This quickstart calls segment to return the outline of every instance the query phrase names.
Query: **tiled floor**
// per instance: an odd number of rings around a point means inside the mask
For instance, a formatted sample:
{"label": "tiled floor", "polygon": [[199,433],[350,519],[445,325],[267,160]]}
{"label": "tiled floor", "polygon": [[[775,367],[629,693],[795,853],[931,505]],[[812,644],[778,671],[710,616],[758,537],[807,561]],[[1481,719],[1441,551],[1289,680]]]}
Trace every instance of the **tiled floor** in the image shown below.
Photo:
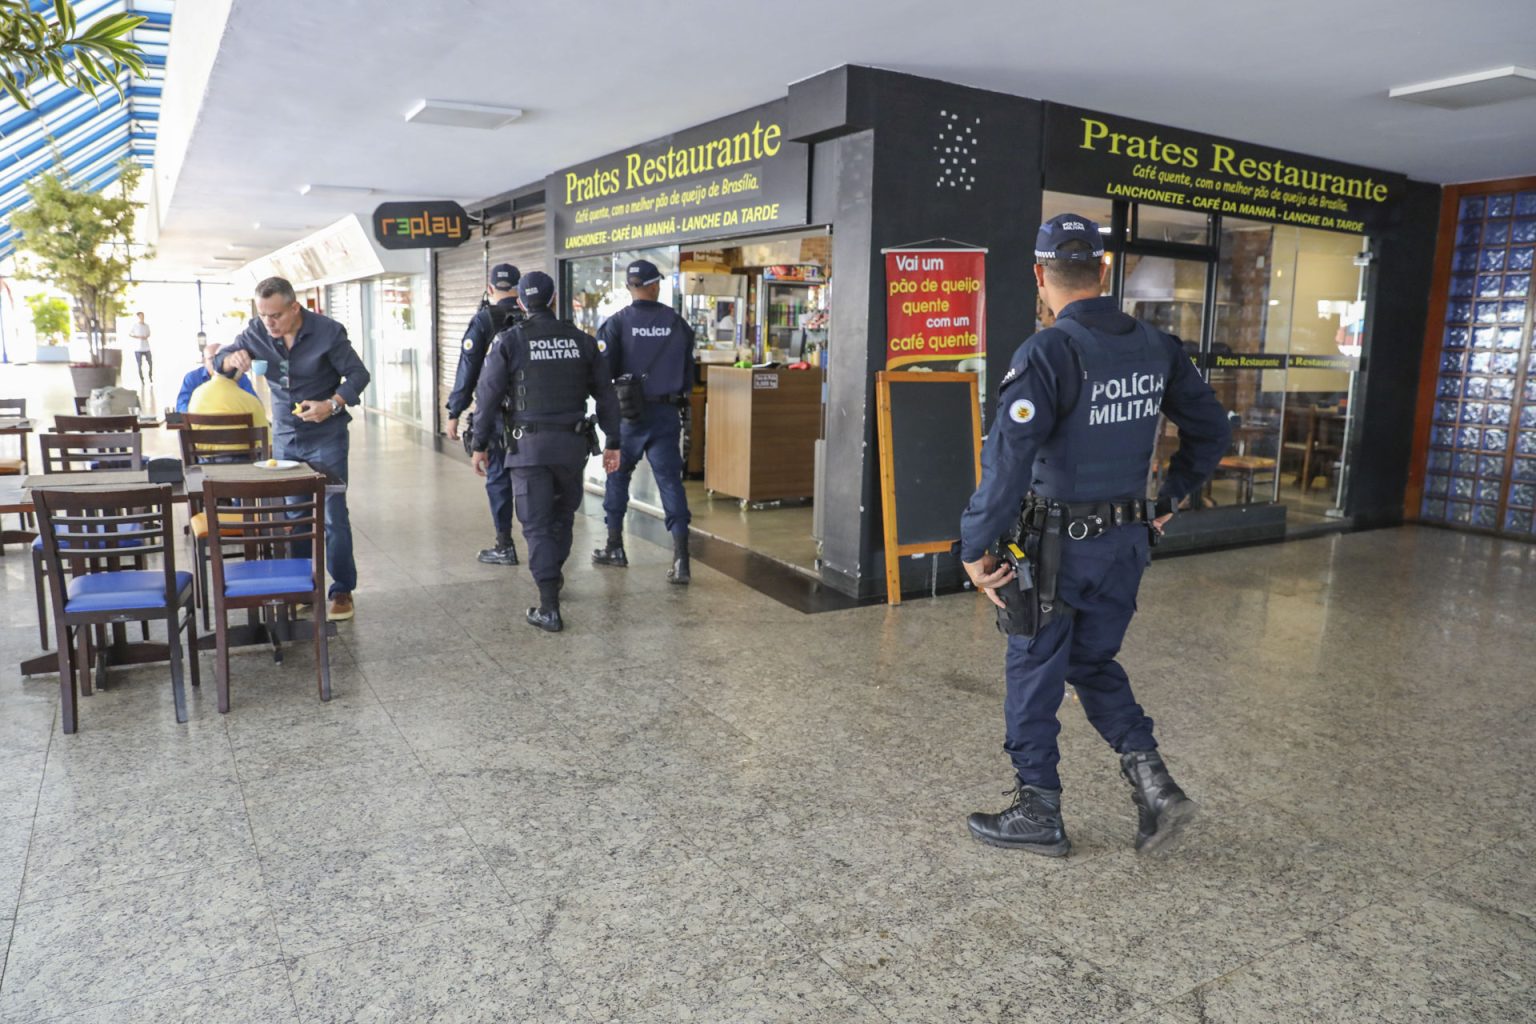
{"label": "tiled floor", "polygon": [[[627,572],[571,564],[564,635],[541,635],[519,622],[533,591],[525,572],[475,564],[486,531],[483,493],[466,468],[377,427],[357,426],[352,505],[361,571],[357,616],[334,647],[336,700],[319,704],[308,650],[292,649],[280,668],[259,650],[235,656],[233,713],[219,716],[211,682],[191,698],[191,722],[175,724],[164,667],[133,669],[82,703],[80,733],[59,732],[55,679],[0,676],[0,1020],[5,1022],[716,1022],[1529,1022],[1536,1016],[1536,548],[1425,529],[1356,534],[1158,563],[1149,574],[1124,655],[1178,777],[1206,805],[1203,825],[1175,857],[1146,863],[1129,851],[1135,818],[1112,758],[1071,703],[1062,710],[1066,806],[1075,854],[1059,862],[979,846],[964,833],[966,811],[1000,805],[1008,768],[999,750],[1002,646],[984,607],[965,596],[804,616],[702,566],[687,591],[665,584],[663,549],[632,541]],[[0,656],[8,666],[35,650],[28,559],[14,547],[0,563]],[[601,540],[596,521],[579,520],[578,554]]]}

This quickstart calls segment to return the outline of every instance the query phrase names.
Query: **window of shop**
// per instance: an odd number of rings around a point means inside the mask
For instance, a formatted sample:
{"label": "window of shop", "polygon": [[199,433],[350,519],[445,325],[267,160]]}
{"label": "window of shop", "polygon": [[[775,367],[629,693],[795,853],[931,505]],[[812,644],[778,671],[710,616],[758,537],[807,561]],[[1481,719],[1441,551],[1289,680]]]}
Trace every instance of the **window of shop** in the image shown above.
{"label": "window of shop", "polygon": [[371,350],[374,356],[369,369],[374,375],[370,405],[389,415],[418,424],[423,422],[427,399],[423,393],[430,385],[430,371],[426,364],[427,335],[421,326],[426,287],[424,274],[383,276],[372,282]]}
{"label": "window of shop", "polygon": [[1449,244],[1448,289],[1438,297],[1444,311],[1434,389],[1422,499],[1418,510],[1424,520],[1505,532],[1527,538],[1536,533],[1536,349],[1532,336],[1533,265],[1536,261],[1536,189],[1494,184],[1449,189],[1453,225],[1442,220],[1442,246]]}
{"label": "window of shop", "polygon": [[[1113,268],[1108,287],[1126,312],[1179,337],[1233,419],[1233,445],[1199,498],[1203,506],[1283,503],[1290,530],[1316,527],[1340,516],[1346,489],[1352,402],[1366,312],[1363,265],[1357,257],[1369,247],[1364,237],[1047,191],[1044,196],[1044,218],[1071,211],[1092,218],[1108,229],[1105,243]],[[1148,489],[1153,491],[1177,444],[1177,427],[1164,421]]]}

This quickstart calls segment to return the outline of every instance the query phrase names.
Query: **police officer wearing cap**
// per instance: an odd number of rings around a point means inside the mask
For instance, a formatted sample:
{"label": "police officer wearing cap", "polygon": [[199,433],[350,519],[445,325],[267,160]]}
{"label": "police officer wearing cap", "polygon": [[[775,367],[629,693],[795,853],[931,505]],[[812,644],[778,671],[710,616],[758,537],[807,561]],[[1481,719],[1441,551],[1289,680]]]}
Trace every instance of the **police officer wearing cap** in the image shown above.
{"label": "police officer wearing cap", "polygon": [[[528,319],[502,333],[486,359],[475,397],[480,410],[498,409],[509,396],[509,442],[503,457],[512,477],[516,513],[527,543],[529,568],[539,592],[539,606],[527,609],[526,621],[548,632],[561,631],[560,590],[563,584],[562,568],[571,548],[574,517],[583,497],[583,470],[595,438],[585,414],[587,397],[596,399],[597,419],[606,438],[603,466],[610,475],[619,466],[619,412],[610,371],[596,339],[553,314],[554,284],[549,275],[535,271],[522,276],[517,292]],[[493,435],[498,428],[490,415],[474,419],[472,464],[478,474],[486,475]]]}
{"label": "police officer wearing cap", "polygon": [[634,398],[626,403],[621,431],[622,443],[619,470],[608,476],[603,504],[608,534],[606,547],[593,551],[593,564],[627,567],[622,535],[632,473],[643,457],[648,460],[663,504],[666,528],[673,538],[673,562],[666,576],[671,583],[685,585],[690,582],[688,527],[691,517],[683,484],[684,466],[681,451],[681,409],[686,407],[694,382],[694,331],[672,308],[657,301],[663,276],[652,262],[640,259],[627,266],[626,285],[633,302],[601,324],[597,337],[621,388],[635,388]]}
{"label": "police officer wearing cap", "polygon": [[[1148,853],[1169,848],[1197,808],[1173,780],[1157,749],[1152,721],[1137,702],[1124,668],[1115,660],[1132,615],[1149,548],[1179,505],[1216,466],[1228,446],[1230,429],[1225,411],[1184,352],[1180,340],[1120,312],[1114,299],[1100,295],[1107,270],[1100,228],[1082,215],[1063,214],[1042,225],[1036,243],[1035,280],[1056,321],[1020,345],[1000,386],[997,416],[984,447],[982,479],[962,518],[961,559],[974,584],[1004,610],[1009,634],[1006,662],[1006,748],[1017,776],[1012,802],[1002,812],[970,814],[968,828],[982,842],[1063,857],[1071,849],[1061,815],[1057,713],[1070,680],[1091,723],[1117,753],[1139,815],[1136,850]],[[1178,426],[1180,438],[1155,504],[1144,496],[1161,413]],[[1002,548],[1014,558],[1002,560],[988,549],[1018,523],[1020,540]]]}
{"label": "police officer wearing cap", "polygon": [[[517,267],[507,262],[492,267],[488,284],[491,303],[476,312],[464,334],[454,385],[447,402],[449,439],[460,440],[459,421],[473,398],[486,356],[498,335],[524,318],[515,291],[521,275]],[[505,463],[498,409],[481,406],[478,411],[480,416],[493,420],[485,485],[489,500],[495,535],[494,546],[479,551],[478,561],[489,564],[516,566],[518,558],[511,532],[513,509],[512,481]]]}

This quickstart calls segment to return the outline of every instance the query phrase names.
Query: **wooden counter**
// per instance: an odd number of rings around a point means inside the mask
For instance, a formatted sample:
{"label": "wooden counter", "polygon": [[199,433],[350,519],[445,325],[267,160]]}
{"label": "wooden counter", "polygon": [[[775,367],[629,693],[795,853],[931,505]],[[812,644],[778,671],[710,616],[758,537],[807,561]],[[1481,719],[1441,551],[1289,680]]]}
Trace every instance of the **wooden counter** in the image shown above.
{"label": "wooden counter", "polygon": [[708,376],[707,427],[708,444],[705,450],[705,483],[708,490],[749,501],[812,497],[814,489],[814,447],[820,432],[822,373],[818,370],[751,369],[713,366]]}

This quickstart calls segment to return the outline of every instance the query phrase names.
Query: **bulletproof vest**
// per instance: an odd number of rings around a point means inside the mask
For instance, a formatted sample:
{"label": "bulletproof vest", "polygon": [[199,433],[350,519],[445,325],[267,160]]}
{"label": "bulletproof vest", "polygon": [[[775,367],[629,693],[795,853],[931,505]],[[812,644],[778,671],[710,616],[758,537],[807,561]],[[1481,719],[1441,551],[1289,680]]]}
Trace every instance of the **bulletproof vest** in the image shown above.
{"label": "bulletproof vest", "polygon": [[569,322],[555,319],[538,318],[525,320],[507,342],[519,346],[521,368],[516,372],[511,391],[512,405],[516,420],[552,422],[563,419],[573,422],[585,416],[589,374],[589,356],[581,347],[581,332]]}
{"label": "bulletproof vest", "polygon": [[1168,350],[1152,327],[1138,321],[1136,329],[1122,336],[1093,330],[1066,317],[1053,324],[1068,336],[1068,345],[1082,374],[1076,402],[1066,414],[1059,413],[1055,430],[1038,451],[1033,469],[1033,489],[1039,496],[1065,501],[1093,501],[1144,496],[1148,471],[1154,450],[1161,405],[1170,371]]}
{"label": "bulletproof vest", "polygon": [[519,309],[515,307],[508,309],[501,308],[500,304],[491,304],[485,310],[489,317],[490,330],[489,339],[493,340],[499,333],[527,320],[525,314]]}

